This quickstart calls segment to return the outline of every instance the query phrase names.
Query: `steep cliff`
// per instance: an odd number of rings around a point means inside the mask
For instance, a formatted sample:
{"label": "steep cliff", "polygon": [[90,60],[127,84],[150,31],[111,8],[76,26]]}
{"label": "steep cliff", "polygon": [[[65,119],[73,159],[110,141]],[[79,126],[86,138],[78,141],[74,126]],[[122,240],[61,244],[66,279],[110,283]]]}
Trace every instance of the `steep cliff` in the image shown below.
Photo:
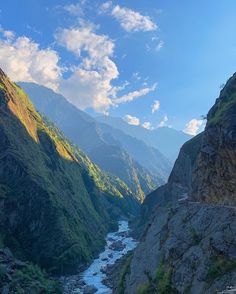
{"label": "steep cliff", "polygon": [[90,261],[104,245],[104,237],[108,230],[114,227],[114,220],[121,215],[129,215],[135,213],[138,205],[126,185],[116,178],[111,178],[99,170],[80,150],[73,146],[55,129],[45,123],[21,88],[12,83],[1,70],[0,73],[0,209],[0,245],[9,247],[17,258],[31,261],[53,273],[61,274],[75,272],[82,265]]}
{"label": "steep cliff", "polygon": [[192,192],[193,200],[228,205],[236,205],[236,73],[229,80],[221,91],[220,95],[215,104],[209,112],[207,118],[207,124],[201,149],[193,175]]}
{"label": "steep cliff", "polygon": [[208,114],[206,128],[204,132],[183,145],[167,184],[147,196],[142,208],[142,219],[139,224],[143,231],[141,236],[140,243],[129,262],[123,270],[126,274],[122,276],[119,285],[116,285],[116,293],[136,294],[155,293],[162,294],[166,293],[211,294],[224,289],[228,286],[235,284],[236,278],[236,210],[235,204],[236,194],[235,186],[236,172],[236,143],[235,139],[236,129],[236,74],[226,84],[215,104]]}
{"label": "steep cliff", "polygon": [[155,207],[162,205],[167,206],[177,202],[182,199],[189,199],[192,192],[192,175],[194,168],[195,170],[196,162],[202,143],[203,133],[201,133],[189,141],[184,144],[180,150],[179,155],[175,163],[167,184],[162,186],[151,193],[147,196],[141,208],[141,216],[139,222],[139,226],[143,226],[150,216]]}

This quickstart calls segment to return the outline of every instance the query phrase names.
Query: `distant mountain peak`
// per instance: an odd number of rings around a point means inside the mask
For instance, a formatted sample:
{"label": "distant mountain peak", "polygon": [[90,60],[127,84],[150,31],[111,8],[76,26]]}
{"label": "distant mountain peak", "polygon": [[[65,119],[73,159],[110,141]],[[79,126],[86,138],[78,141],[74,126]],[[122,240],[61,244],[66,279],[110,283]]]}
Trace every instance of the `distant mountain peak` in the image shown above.
{"label": "distant mountain peak", "polygon": [[97,116],[98,121],[105,123],[113,127],[122,131],[127,134],[145,142],[148,145],[157,149],[171,161],[174,162],[178,155],[181,146],[187,141],[193,137],[181,131],[177,130],[173,128],[165,127],[161,127],[151,130],[144,128],[141,126],[131,125],[121,118],[117,117],[107,116]]}

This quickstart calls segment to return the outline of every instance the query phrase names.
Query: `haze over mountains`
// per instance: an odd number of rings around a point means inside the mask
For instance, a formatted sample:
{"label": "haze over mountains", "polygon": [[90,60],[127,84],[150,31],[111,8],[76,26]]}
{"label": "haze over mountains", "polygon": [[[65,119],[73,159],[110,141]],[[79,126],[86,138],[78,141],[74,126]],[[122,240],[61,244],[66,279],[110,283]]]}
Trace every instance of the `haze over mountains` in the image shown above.
{"label": "haze over mountains", "polygon": [[98,116],[97,119],[101,122],[108,124],[114,128],[121,130],[125,133],[131,136],[143,141],[150,146],[156,148],[171,161],[174,163],[178,155],[180,147],[188,140],[193,137],[181,131],[178,131],[172,128],[168,127],[161,127],[151,130],[144,128],[141,126],[131,125],[126,122],[121,118],[108,116]]}
{"label": "haze over mountains", "polygon": [[[24,89],[32,100],[38,111],[44,114],[58,126],[73,143],[78,145],[90,158],[104,170],[122,179],[137,196],[138,199],[143,200],[144,196],[160,185],[167,181],[172,166],[171,161],[158,150],[158,148],[147,145],[144,140],[140,139],[142,136],[145,140],[140,127],[141,136],[137,138],[107,124],[96,120],[92,117],[69,103],[63,96],[58,94],[47,88],[31,83],[19,83]],[[177,137],[180,142],[189,137],[183,133],[174,131],[167,131],[168,135],[166,141],[168,151],[169,147],[168,140],[173,142]],[[178,147],[175,147],[176,152]]]}

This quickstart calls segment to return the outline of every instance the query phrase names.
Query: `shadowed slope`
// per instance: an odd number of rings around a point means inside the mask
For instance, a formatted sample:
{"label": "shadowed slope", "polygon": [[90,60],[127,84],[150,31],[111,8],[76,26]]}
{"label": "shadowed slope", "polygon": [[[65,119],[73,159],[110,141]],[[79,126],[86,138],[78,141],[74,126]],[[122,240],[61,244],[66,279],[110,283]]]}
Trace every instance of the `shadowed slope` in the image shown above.
{"label": "shadowed slope", "polygon": [[[0,204],[1,210],[0,217],[2,245],[9,246],[18,257],[32,261],[54,273],[66,273],[73,272],[81,265],[89,262],[104,244],[104,237],[107,231],[115,226],[114,220],[124,214],[136,213],[137,205],[127,188],[121,184],[114,186],[105,184],[109,179],[77,149],[72,146],[64,139],[57,135],[53,129],[47,126],[41,117],[35,110],[32,104],[21,89],[10,81],[1,70],[0,75],[0,136],[1,140],[0,151]],[[122,195],[126,188],[127,193]],[[103,178],[107,181],[102,183]]]}

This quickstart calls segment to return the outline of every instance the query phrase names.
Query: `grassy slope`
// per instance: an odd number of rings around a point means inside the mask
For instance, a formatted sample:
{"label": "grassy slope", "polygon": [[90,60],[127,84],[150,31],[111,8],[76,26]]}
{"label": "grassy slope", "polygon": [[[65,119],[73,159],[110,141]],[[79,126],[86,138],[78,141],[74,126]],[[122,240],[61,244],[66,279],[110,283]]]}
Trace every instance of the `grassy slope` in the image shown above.
{"label": "grassy slope", "polygon": [[[114,227],[114,218],[121,213],[128,212],[133,202],[127,190],[126,198],[121,193],[127,188],[121,184],[116,187],[111,184],[106,176],[84,156],[79,151],[74,149],[67,141],[56,134],[52,128],[47,126],[41,117],[35,110],[32,104],[22,90],[7,79],[1,71],[0,76],[0,135],[2,143],[0,147],[0,204],[2,208],[0,216],[1,224],[1,237],[3,245],[9,246],[17,256],[34,262],[54,273],[67,273],[75,271],[79,265],[90,261],[96,252],[101,249],[104,244],[103,238],[108,229]],[[107,181],[104,185],[105,176]]]}
{"label": "grassy slope", "polygon": [[[160,177],[158,171],[159,163],[155,156],[150,156],[150,148],[140,141],[135,139],[109,127],[97,122],[87,114],[81,111],[71,104],[62,96],[45,87],[30,83],[20,83],[34,103],[37,109],[48,117],[62,130],[71,141],[78,146],[103,170],[118,177],[127,184],[129,188],[137,198],[138,200],[142,201],[145,195],[149,193],[163,182],[162,177]],[[143,162],[151,161],[155,168],[155,172],[147,167],[147,165],[138,163],[141,157]],[[124,146],[124,142],[129,145],[128,151]],[[163,157],[159,153],[158,156]]]}

